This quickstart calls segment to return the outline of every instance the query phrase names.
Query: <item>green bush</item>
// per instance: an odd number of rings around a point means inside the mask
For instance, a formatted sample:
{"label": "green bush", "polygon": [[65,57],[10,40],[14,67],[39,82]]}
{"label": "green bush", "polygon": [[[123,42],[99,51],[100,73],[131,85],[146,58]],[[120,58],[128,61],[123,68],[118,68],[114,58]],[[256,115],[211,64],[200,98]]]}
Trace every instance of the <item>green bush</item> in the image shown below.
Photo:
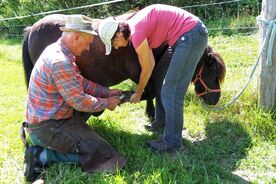
{"label": "green bush", "polygon": [[[123,2],[82,9],[64,11],[63,14],[84,14],[94,18],[103,18],[112,15],[118,15],[132,9],[140,9],[148,5],[158,3],[168,4],[184,8],[201,18],[210,28],[209,23],[213,24],[219,24],[223,26],[231,20],[244,17],[256,17],[260,11],[261,0],[243,0],[238,2],[228,3],[224,3],[226,0],[154,0],[127,0]],[[0,18],[4,18],[29,15],[56,10],[60,10],[98,3],[106,2],[101,0],[45,0],[38,1],[36,0],[3,0],[0,4]],[[2,36],[6,34],[21,34],[22,30],[22,27],[19,28],[20,25],[31,25],[36,21],[42,18],[44,16],[31,16],[31,17],[20,19],[4,21],[0,21],[0,28]],[[1,28],[2,27],[8,27],[5,32]],[[225,31],[230,35],[233,31]],[[212,5],[213,3],[223,3],[214,5]],[[255,23],[250,21],[251,25]],[[190,7],[192,5],[200,5]],[[200,6],[206,4],[206,6]],[[219,32],[225,32],[224,30]]]}

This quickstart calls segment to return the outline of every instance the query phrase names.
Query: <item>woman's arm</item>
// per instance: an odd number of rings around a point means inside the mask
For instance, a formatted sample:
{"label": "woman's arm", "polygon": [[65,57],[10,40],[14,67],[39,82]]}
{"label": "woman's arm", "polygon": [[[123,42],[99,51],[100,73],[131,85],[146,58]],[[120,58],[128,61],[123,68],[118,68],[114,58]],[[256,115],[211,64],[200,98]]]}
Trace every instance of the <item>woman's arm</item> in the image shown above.
{"label": "woman's arm", "polygon": [[138,85],[137,86],[136,92],[133,94],[130,101],[133,103],[137,103],[140,102],[140,99],[145,87],[146,86],[149,79],[153,70],[155,63],[155,62],[152,51],[149,47],[149,45],[147,39],[146,39],[142,41],[142,43],[135,49],[138,56],[139,62],[141,67],[141,71]]}

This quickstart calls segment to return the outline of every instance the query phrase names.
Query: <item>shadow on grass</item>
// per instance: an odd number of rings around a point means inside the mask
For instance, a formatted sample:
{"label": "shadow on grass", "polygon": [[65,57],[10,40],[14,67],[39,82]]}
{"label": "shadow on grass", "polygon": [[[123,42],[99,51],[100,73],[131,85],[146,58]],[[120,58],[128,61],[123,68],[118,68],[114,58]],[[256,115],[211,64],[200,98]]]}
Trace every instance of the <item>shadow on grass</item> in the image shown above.
{"label": "shadow on grass", "polygon": [[241,125],[243,122],[234,122],[228,119],[226,119],[221,122],[206,123],[205,134],[206,138],[203,140],[194,142],[188,140],[184,137],[183,141],[186,149],[183,153],[176,154],[173,156],[166,154],[160,155],[149,150],[145,143],[149,140],[156,138],[156,134],[152,136],[146,133],[140,135],[132,133],[121,131],[117,128],[108,126],[102,126],[102,122],[100,126],[94,126],[96,131],[107,140],[113,144],[128,160],[125,170],[125,177],[130,183],[134,182],[143,183],[146,181],[154,182],[155,181],[163,183],[176,183],[180,182],[189,183],[247,183],[247,181],[231,173],[236,170],[240,160],[246,156],[246,151],[251,145],[251,137]]}
{"label": "shadow on grass", "polygon": [[[122,131],[122,127],[117,127],[111,122],[98,119],[93,119],[90,124],[96,132],[110,143],[123,155],[128,159],[127,164],[124,169],[113,175],[107,174],[95,174],[91,175],[83,173],[78,167],[65,165],[54,165],[48,169],[47,183],[53,181],[53,182],[68,181],[64,183],[74,183],[76,180],[83,183],[116,183],[118,178],[122,178],[126,183],[248,183],[240,177],[231,174],[235,170],[240,160],[244,158],[246,154],[246,150],[251,146],[251,139],[248,133],[240,126],[240,122],[232,122],[229,120],[222,120],[224,122],[206,123],[206,139],[199,141],[190,141],[184,137],[183,141],[186,148],[184,152],[173,154],[175,155],[163,154],[158,154],[153,152],[144,144],[149,140],[156,138],[159,135],[151,135],[146,132],[141,134],[130,132]],[[65,173],[60,175],[60,171]]]}
{"label": "shadow on grass", "polygon": [[188,170],[192,170],[192,174],[195,179],[197,175],[205,175],[198,183],[248,183],[247,181],[240,177],[231,173],[235,171],[241,159],[245,158],[247,150],[251,145],[252,140],[250,136],[245,129],[241,126],[242,122],[234,122],[228,119],[224,119],[223,121],[219,122],[210,123],[206,123],[205,130],[205,134],[206,138],[204,140],[192,142],[190,141],[184,140],[187,150],[186,154],[182,155],[187,158],[193,164],[186,166]]}

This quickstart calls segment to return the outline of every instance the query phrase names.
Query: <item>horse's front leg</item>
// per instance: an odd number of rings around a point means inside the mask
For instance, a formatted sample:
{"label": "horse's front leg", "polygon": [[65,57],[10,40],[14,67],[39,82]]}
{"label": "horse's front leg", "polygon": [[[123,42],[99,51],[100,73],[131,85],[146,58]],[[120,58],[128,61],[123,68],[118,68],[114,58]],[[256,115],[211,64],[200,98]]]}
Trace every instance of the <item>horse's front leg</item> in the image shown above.
{"label": "horse's front leg", "polygon": [[[140,76],[141,69],[136,53],[134,53],[128,52],[129,55],[126,56],[125,63],[125,68],[128,74],[130,79],[137,84],[138,84]],[[153,100],[155,96],[155,92],[152,81],[150,80],[147,85],[142,95],[141,100],[147,100],[145,112],[149,118],[149,119],[153,120],[155,115],[155,108],[153,102]],[[137,57],[132,57],[135,56]]]}

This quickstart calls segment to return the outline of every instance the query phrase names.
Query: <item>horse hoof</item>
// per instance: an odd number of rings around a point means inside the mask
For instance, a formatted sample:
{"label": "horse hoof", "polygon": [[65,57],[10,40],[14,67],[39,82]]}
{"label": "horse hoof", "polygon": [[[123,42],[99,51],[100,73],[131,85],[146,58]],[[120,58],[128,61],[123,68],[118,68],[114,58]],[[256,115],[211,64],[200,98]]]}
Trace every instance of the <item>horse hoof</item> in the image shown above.
{"label": "horse hoof", "polygon": [[147,131],[152,132],[161,132],[162,131],[164,127],[158,126],[160,125],[155,125],[151,123],[152,124],[145,125],[144,127]]}
{"label": "horse hoof", "polygon": [[121,104],[127,102],[129,102],[131,97],[134,92],[132,91],[123,91],[119,97],[119,98],[121,102]]}

